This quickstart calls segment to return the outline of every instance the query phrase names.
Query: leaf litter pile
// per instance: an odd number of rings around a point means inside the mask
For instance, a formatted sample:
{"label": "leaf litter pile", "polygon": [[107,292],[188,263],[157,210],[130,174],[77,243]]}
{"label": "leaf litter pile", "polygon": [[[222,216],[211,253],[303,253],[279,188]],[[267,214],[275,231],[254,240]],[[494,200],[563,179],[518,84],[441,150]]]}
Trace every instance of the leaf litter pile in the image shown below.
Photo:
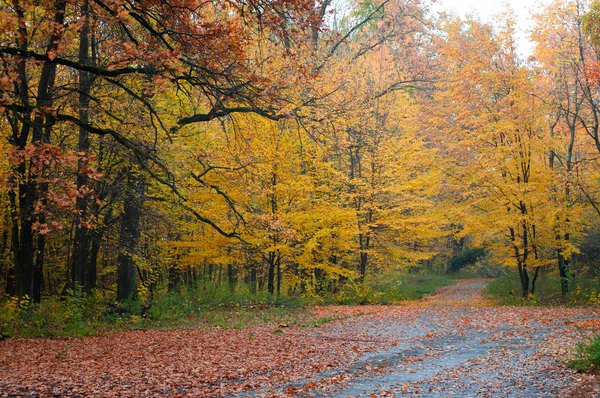
{"label": "leaf litter pile", "polygon": [[600,313],[594,309],[488,307],[479,292],[486,282],[470,281],[445,288],[436,295],[420,302],[399,306],[320,307],[312,309],[315,317],[343,317],[318,328],[269,324],[236,329],[203,328],[172,331],[134,331],[71,340],[9,339],[0,343],[0,396],[101,396],[105,397],[186,396],[410,396],[596,396],[598,384],[592,376],[577,374],[565,366],[569,349],[586,335],[598,330]]}

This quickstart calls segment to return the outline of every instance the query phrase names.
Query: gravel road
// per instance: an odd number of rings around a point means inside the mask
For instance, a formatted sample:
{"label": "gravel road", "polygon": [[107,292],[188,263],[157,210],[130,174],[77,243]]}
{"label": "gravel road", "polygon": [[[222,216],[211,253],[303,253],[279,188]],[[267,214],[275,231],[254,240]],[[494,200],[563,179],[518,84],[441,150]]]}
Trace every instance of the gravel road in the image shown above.
{"label": "gravel road", "polygon": [[344,336],[344,331],[353,336],[360,335],[362,340],[388,342],[386,348],[368,354],[349,366],[326,371],[315,378],[291,385],[279,390],[281,395],[298,396],[346,397],[351,396],[364,397],[405,396],[432,397],[551,397],[600,396],[596,382],[592,377],[575,373],[565,366],[565,348],[581,337],[581,333],[574,325],[579,321],[599,320],[599,311],[590,309],[490,307],[481,294],[488,281],[482,280],[466,280],[441,289],[437,293],[411,305],[415,311],[395,313],[392,306],[386,311],[334,325],[328,331]]}

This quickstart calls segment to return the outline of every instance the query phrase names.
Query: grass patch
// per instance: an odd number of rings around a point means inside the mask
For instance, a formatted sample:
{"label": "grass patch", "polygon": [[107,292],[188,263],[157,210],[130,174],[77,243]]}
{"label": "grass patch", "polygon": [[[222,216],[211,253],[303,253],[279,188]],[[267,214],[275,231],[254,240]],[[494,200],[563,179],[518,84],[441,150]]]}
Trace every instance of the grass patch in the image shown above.
{"label": "grass patch", "polygon": [[6,298],[0,302],[0,338],[11,337],[29,337],[66,338],[105,334],[111,331],[184,328],[213,326],[231,329],[240,329],[248,326],[271,323],[297,325],[310,321],[314,316],[298,298],[286,298],[277,300],[264,295],[253,295],[243,291],[232,294],[226,289],[186,289],[180,292],[163,293],[148,301],[134,300],[119,306],[109,302],[98,292],[82,297],[67,296],[61,299],[54,297],[44,298],[39,305],[31,304],[28,299]]}
{"label": "grass patch", "polygon": [[[309,296],[273,298],[267,294],[252,294],[243,285],[233,293],[225,286],[220,288],[208,285],[201,285],[197,288],[182,289],[178,292],[155,293],[154,297],[142,297],[123,304],[110,303],[99,291],[82,297],[75,295],[60,298],[54,297],[44,298],[40,305],[33,305],[27,299],[5,298],[0,301],[0,339],[7,336],[65,338],[105,334],[112,331],[186,328],[213,326],[230,329],[239,329],[254,325],[269,324],[304,327],[319,327],[329,322],[340,319],[335,317],[318,317],[305,307],[305,303],[312,303]],[[365,282],[349,282],[336,293],[318,296],[319,304],[342,304],[349,305],[372,304],[391,304],[418,299],[433,292],[439,287],[451,284],[452,279],[446,275],[424,274],[407,274],[389,272],[367,277]]]}
{"label": "grass patch", "polygon": [[580,372],[590,372],[597,373],[600,369],[600,335],[596,335],[589,338],[585,341],[578,344],[575,350],[575,358],[569,361],[569,366],[574,369]]}
{"label": "grass patch", "polygon": [[550,273],[546,273],[539,276],[536,285],[536,290],[535,294],[527,298],[521,297],[521,288],[518,274],[511,272],[506,272],[500,277],[489,283],[487,287],[487,293],[493,301],[500,305],[510,305],[547,306],[551,305],[570,306],[575,306],[600,305],[600,280],[591,278],[571,280],[569,284],[569,291],[564,299],[561,294],[560,279],[556,274]]}
{"label": "grass patch", "polygon": [[440,274],[418,273],[418,274],[394,274],[371,279],[368,282],[372,289],[380,294],[379,304],[392,304],[404,301],[423,299],[424,296],[435,292],[438,288],[452,284],[452,278],[444,274]]}
{"label": "grass patch", "polygon": [[426,273],[410,274],[395,272],[387,272],[381,274],[370,276],[363,282],[347,283],[337,295],[333,296],[331,301],[335,304],[352,305],[378,304],[383,305],[400,303],[404,301],[415,300],[420,299],[426,295],[432,293],[440,287],[452,284],[452,278],[444,274],[432,274]]}

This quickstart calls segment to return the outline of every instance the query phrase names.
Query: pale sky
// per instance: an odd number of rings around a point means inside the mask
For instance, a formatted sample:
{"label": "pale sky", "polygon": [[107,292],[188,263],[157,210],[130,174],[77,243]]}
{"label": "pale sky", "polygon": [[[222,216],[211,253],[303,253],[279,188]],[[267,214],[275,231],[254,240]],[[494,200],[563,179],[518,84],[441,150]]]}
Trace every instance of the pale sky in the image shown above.
{"label": "pale sky", "polygon": [[537,0],[508,0],[504,1],[474,0],[437,0],[437,4],[432,7],[434,11],[440,11],[445,10],[452,11],[460,16],[464,16],[468,14],[478,15],[483,22],[492,22],[493,16],[505,10],[507,3],[515,13],[518,19],[518,25],[521,31],[517,39],[521,56],[526,57],[531,54],[532,46],[528,39],[529,34],[526,30],[531,29],[531,25],[530,10],[539,8],[543,1]]}

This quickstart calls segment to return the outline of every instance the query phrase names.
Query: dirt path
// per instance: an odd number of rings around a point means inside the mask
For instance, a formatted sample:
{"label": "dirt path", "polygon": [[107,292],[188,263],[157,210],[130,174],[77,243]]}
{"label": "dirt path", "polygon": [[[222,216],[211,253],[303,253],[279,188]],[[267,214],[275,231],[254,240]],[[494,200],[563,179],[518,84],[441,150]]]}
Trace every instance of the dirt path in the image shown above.
{"label": "dirt path", "polygon": [[486,279],[469,279],[467,280],[460,280],[451,285],[440,288],[433,294],[427,296],[419,302],[423,305],[428,306],[459,307],[466,306],[468,307],[483,306],[492,305],[484,296],[484,291],[490,280]]}
{"label": "dirt path", "polygon": [[[592,377],[578,374],[567,368],[564,362],[565,346],[581,337],[573,326],[580,320],[598,319],[599,314],[597,310],[554,308],[508,308],[488,307],[482,292],[487,284],[487,280],[465,280],[441,289],[436,293],[409,307],[415,318],[405,313],[395,313],[392,309],[334,326],[331,331],[351,334],[361,329],[365,340],[394,341],[387,348],[366,355],[358,362],[346,367],[334,369],[308,381],[289,385],[279,390],[281,394],[293,396],[349,397],[415,396],[422,397],[461,397],[470,396],[493,397],[589,397],[600,396],[597,383]],[[250,396],[261,395],[252,392]]]}
{"label": "dirt path", "polygon": [[398,306],[322,307],[313,309],[317,316],[345,318],[319,327],[306,327],[271,324],[232,330],[214,328],[162,331],[135,331],[74,340],[10,339],[0,342],[0,397],[209,397],[218,396],[239,397],[383,397],[387,396],[458,397],[470,396],[493,397],[599,397],[593,377],[576,374],[564,365],[565,348],[582,337],[578,327],[600,326],[600,311],[589,308],[520,308],[488,306],[481,290],[486,286],[486,280],[467,280],[442,289],[421,301]]}

